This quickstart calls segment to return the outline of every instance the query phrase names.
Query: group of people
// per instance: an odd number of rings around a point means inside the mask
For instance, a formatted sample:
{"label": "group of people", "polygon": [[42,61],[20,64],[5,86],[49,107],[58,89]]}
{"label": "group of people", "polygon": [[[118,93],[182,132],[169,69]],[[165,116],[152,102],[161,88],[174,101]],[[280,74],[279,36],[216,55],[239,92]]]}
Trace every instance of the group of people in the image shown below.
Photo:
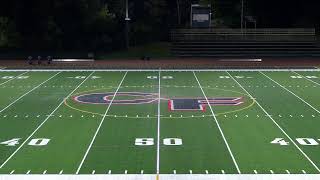
{"label": "group of people", "polygon": [[28,56],[27,60],[29,65],[33,65],[33,61],[37,62],[35,63],[39,65],[40,65],[43,63],[41,62],[46,60],[47,62],[47,64],[51,64],[52,60],[52,57],[51,56],[47,56],[47,57],[48,58],[44,59],[40,56],[36,56],[38,57],[34,59],[32,56]]}

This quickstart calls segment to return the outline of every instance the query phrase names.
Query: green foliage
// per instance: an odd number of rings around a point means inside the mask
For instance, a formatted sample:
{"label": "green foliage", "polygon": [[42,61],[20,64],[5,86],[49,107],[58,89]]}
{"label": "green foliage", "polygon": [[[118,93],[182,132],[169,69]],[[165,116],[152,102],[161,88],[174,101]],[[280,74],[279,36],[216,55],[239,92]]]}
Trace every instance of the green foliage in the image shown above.
{"label": "green foliage", "polygon": [[[3,1],[0,7],[0,48],[7,48],[29,50],[76,50],[105,51],[109,50],[120,49],[124,47],[125,11],[125,0],[30,0],[26,1],[20,0]],[[190,6],[192,3],[211,4],[213,12],[214,27],[223,27],[240,28],[241,0],[156,0],[129,0],[130,32],[131,45],[136,45],[159,41],[168,40],[170,29],[177,27],[188,27],[190,22]],[[244,0],[245,4],[245,15],[257,17],[258,25],[272,27],[270,24],[278,25],[276,27],[286,27],[293,25],[302,27],[307,25],[309,27],[318,22],[316,18],[319,17],[315,5],[311,3],[289,3],[293,5],[287,8],[288,0],[279,1],[273,0],[263,0],[259,1],[249,0]]]}
{"label": "green foliage", "polygon": [[19,35],[16,31],[16,30],[14,22],[7,17],[0,17],[0,46],[1,48],[5,48],[18,47],[19,45],[18,38],[19,40]]}

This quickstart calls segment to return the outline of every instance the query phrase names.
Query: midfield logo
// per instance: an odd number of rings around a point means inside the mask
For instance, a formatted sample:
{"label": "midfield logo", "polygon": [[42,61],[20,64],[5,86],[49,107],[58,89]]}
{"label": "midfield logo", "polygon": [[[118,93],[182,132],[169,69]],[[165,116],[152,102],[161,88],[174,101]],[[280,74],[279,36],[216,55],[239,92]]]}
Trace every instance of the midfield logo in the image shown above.
{"label": "midfield logo", "polygon": [[[115,93],[112,92],[108,93],[95,93],[85,94],[73,97],[76,102],[87,104],[108,104],[112,102],[113,105],[129,105],[148,104],[158,102],[158,94],[154,93],[129,92],[120,92],[116,93],[116,99],[112,99]],[[208,98],[208,102],[205,98],[175,98],[171,99],[165,98],[161,98],[161,100],[168,100],[168,111],[206,111],[206,107],[208,103],[213,106],[237,106],[243,104],[243,97],[220,97],[218,98]]]}

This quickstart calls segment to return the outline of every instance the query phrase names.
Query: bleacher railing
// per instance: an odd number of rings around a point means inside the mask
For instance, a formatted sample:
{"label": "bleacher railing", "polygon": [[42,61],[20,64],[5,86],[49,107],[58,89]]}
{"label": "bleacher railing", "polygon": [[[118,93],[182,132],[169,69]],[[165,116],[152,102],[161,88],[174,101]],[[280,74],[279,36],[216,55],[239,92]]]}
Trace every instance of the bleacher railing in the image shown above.
{"label": "bleacher railing", "polygon": [[302,29],[296,28],[298,29],[248,29],[244,30],[238,29],[175,29],[171,31],[171,39],[173,42],[186,41],[289,41],[287,42],[294,41],[316,41],[316,36],[315,29]]}

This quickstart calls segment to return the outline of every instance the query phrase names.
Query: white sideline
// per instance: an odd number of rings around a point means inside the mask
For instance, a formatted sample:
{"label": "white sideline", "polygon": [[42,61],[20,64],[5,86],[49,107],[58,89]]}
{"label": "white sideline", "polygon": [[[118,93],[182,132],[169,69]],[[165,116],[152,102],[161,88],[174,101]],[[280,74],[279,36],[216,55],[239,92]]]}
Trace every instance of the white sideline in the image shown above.
{"label": "white sideline", "polygon": [[[23,147],[25,143],[29,141],[29,140],[47,121],[58,109],[63,103],[64,103],[65,99],[69,98],[87,79],[95,72],[93,71],[90,75],[79,84],[67,97],[63,99],[59,105],[53,110],[49,116],[47,116],[47,118],[36,128],[22,144],[7,158],[5,162],[4,161],[0,167],[1,168],[3,168],[8,161]],[[59,74],[58,72],[57,74]]]}
{"label": "white sideline", "polygon": [[160,112],[161,96],[161,73],[159,70],[158,75],[158,87],[159,85],[158,90],[158,107],[157,124],[157,162],[156,167],[157,175],[159,175],[160,171],[160,114],[161,110]]}
{"label": "white sideline", "polygon": [[[263,174],[247,175],[231,175],[227,174],[223,175],[197,174],[180,174],[172,175],[168,174],[160,175],[160,179],[169,180],[316,180],[320,179],[320,175],[313,174],[309,175],[305,174],[299,175],[301,174],[273,174],[267,175]],[[42,179],[51,180],[58,180],[56,179],[63,180],[155,180],[157,176],[152,174],[146,175],[137,174],[117,175],[97,175],[99,174],[91,175],[47,175],[49,174],[43,175],[32,175],[0,175],[0,180],[44,180]]]}
{"label": "white sideline", "polygon": [[241,172],[239,168],[238,164],[235,158],[227,141],[222,130],[218,121],[211,106],[207,97],[197,77],[194,71],[193,72],[194,76],[206,100],[207,104],[208,108],[209,107],[213,117],[214,117],[216,124],[222,136],[228,150],[231,157],[236,168],[238,173],[241,174]]}
{"label": "white sideline", "polygon": [[92,72],[92,71],[101,72],[127,72],[125,71],[132,72],[159,72],[157,71],[166,72],[190,72],[194,71],[203,72],[207,71],[210,72],[225,72],[226,70],[230,72],[255,72],[259,71],[268,72],[279,72],[298,71],[303,72],[307,71],[314,72],[320,72],[320,69],[297,69],[293,68],[285,69],[247,69],[243,68],[245,69],[160,69],[162,70],[154,69],[6,69],[0,70],[0,72],[19,72],[23,71],[40,72],[52,72],[56,71],[71,72],[83,72],[87,71]]}
{"label": "white sideline", "polygon": [[76,174],[80,174],[79,173],[84,162],[93,144],[100,129],[104,121],[107,116],[107,112],[108,113],[113,101],[114,101],[115,98],[125,78],[128,72],[126,72],[123,77],[120,83],[119,84],[117,89],[112,98],[112,99],[109,104],[99,125],[89,145],[85,154],[80,163],[76,172]]}
{"label": "white sideline", "polygon": [[319,167],[309,158],[309,157],[295,142],[285,131],[273,118],[260,104],[244,87],[227,71],[226,71],[231,78],[245,91],[250,98],[254,99],[254,100],[256,103],[263,111],[272,121],[281,131],[294,145],[301,153],[315,168],[319,173],[320,171]]}
{"label": "white sideline", "polygon": [[300,76],[309,81],[314,83],[315,84],[320,85],[320,83],[314,81],[298,73],[294,71],[291,71],[294,73]]}
{"label": "white sideline", "polygon": [[1,110],[0,113],[1,113],[21,99],[32,92],[38,88],[42,85],[44,84],[56,76],[62,72],[59,72],[55,74],[48,79],[43,82],[26,93],[24,94],[14,101]]}
{"label": "white sideline", "polygon": [[25,74],[29,72],[28,71],[26,72],[25,72],[21,74],[19,74],[19,75],[4,82],[0,84],[0,86],[5,84],[13,80],[18,78],[19,77],[20,77]]}
{"label": "white sideline", "polygon": [[306,104],[314,110],[320,114],[320,111],[307,102],[303,99],[291,91],[285,87],[281,85],[281,84],[274,80],[272,78],[261,72],[260,73],[272,81],[285,90],[293,95],[300,100]]}

